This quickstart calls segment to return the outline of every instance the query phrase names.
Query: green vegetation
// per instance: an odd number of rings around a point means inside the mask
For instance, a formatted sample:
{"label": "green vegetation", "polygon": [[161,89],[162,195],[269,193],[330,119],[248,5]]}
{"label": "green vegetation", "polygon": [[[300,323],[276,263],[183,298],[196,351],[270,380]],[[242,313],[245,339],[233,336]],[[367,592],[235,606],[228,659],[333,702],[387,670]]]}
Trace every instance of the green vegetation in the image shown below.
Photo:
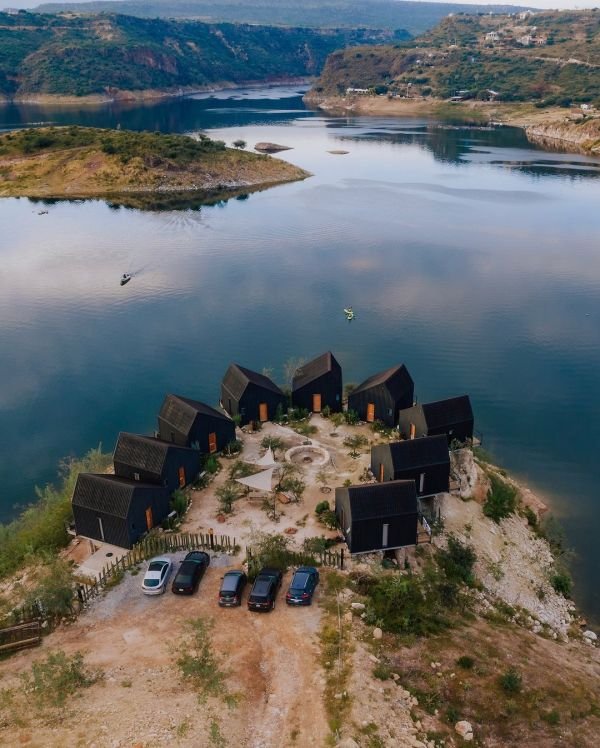
{"label": "green vegetation", "polygon": [[459,667],[466,670],[470,670],[474,667],[475,661],[472,657],[466,655],[462,655],[464,656],[459,657],[456,662]]}
{"label": "green vegetation", "polygon": [[567,598],[571,595],[573,583],[570,574],[565,570],[558,570],[550,577],[550,582],[555,591]]}
{"label": "green vegetation", "polygon": [[78,693],[80,689],[88,687],[99,681],[103,677],[101,671],[88,669],[85,665],[83,656],[79,651],[70,657],[61,651],[48,654],[44,660],[36,662],[31,666],[31,671],[21,675],[23,690],[33,701],[39,711],[50,707],[61,708],[65,706],[68,698]]}
{"label": "green vegetation", "polygon": [[219,661],[213,650],[210,635],[213,624],[211,620],[205,620],[198,618],[187,622],[188,631],[179,644],[177,651],[177,665],[184,681],[190,684],[197,693],[200,703],[205,702],[208,697],[221,697],[228,701],[235,700],[235,696],[229,693],[226,687],[226,681],[227,673],[220,668]]}
{"label": "green vegetation", "polygon": [[489,490],[483,507],[483,511],[485,515],[498,522],[507,517],[515,511],[517,504],[517,489],[513,486],[494,473],[490,473],[489,476],[491,485]]}
{"label": "green vegetation", "polygon": [[253,537],[248,558],[248,575],[251,580],[255,578],[262,567],[269,567],[285,571],[293,564],[315,565],[316,561],[312,553],[297,553],[292,550],[290,538],[283,535],[258,532]]}
{"label": "green vegetation", "polygon": [[475,553],[455,538],[446,551],[440,551],[434,559],[427,560],[422,573],[387,573],[377,577],[362,577],[357,580],[359,590],[368,598],[366,623],[380,626],[385,630],[395,634],[429,635],[437,633],[451,626],[457,614],[467,615],[468,603],[463,591],[464,584],[472,581],[472,567],[475,560]]}
{"label": "green vegetation", "polygon": [[334,511],[331,509],[328,501],[323,501],[318,503],[315,509],[315,513],[320,523],[329,529],[336,529],[338,526],[337,517]]}
{"label": "green vegetation", "polygon": [[68,544],[69,538],[66,527],[72,518],[71,501],[77,477],[80,472],[104,472],[111,462],[111,455],[103,454],[100,447],[90,450],[82,459],[68,459],[61,464],[59,472],[59,482],[55,485],[48,484],[42,489],[36,488],[37,501],[29,507],[13,522],[0,526],[0,578],[10,574],[27,562],[47,558]]}
{"label": "green vegetation", "polygon": [[[459,94],[465,98],[504,101],[531,101],[540,106],[556,105],[569,106],[573,102],[600,102],[600,15],[593,10],[570,12],[542,12],[522,21],[518,16],[461,14],[446,18],[430,31],[411,41],[387,46],[358,47],[337,51],[330,55],[314,91],[320,95],[341,95],[349,88],[368,88],[375,94],[380,93],[404,97],[432,96],[443,100]],[[486,39],[488,32],[499,36],[491,42]],[[522,43],[526,38],[534,38],[534,42]]]}
{"label": "green vegetation", "polygon": [[504,692],[510,694],[516,694],[521,692],[522,688],[522,677],[518,671],[513,667],[511,667],[499,677],[499,684]]}
{"label": "green vegetation", "polygon": [[94,94],[112,96],[119,91],[136,91],[154,89],[196,88],[218,84],[269,80],[318,74],[330,51],[349,45],[379,42],[395,38],[392,34],[361,29],[340,29],[324,31],[305,28],[285,28],[223,24],[213,25],[196,21],[137,18],[123,15],[103,15],[100,20],[91,16],[58,16],[29,13],[16,16],[0,13],[0,95],[13,96],[44,94],[79,96]]}

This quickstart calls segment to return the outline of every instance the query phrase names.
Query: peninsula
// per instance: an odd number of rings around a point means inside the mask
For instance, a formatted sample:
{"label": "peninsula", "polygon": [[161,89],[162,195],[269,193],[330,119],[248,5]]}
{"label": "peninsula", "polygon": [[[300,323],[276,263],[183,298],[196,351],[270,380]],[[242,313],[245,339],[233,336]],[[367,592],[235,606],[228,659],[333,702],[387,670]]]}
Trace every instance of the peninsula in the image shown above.
{"label": "peninsula", "polygon": [[118,197],[123,204],[137,196],[182,193],[189,195],[193,193],[258,188],[305,178],[309,173],[282,160],[225,147],[224,143],[201,135],[198,139],[182,135],[169,135],[78,127],[49,127],[10,132],[0,136],[0,197],[65,198]]}

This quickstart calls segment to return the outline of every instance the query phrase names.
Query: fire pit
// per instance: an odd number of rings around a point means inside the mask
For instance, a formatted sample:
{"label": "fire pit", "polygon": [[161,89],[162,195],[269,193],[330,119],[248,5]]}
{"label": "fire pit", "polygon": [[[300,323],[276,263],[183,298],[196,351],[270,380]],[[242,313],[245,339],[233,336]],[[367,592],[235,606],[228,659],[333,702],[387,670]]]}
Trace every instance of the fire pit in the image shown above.
{"label": "fire pit", "polygon": [[326,465],[330,460],[330,455],[324,448],[314,445],[301,445],[290,449],[286,452],[285,457],[286,461],[293,463],[307,466],[322,467]]}

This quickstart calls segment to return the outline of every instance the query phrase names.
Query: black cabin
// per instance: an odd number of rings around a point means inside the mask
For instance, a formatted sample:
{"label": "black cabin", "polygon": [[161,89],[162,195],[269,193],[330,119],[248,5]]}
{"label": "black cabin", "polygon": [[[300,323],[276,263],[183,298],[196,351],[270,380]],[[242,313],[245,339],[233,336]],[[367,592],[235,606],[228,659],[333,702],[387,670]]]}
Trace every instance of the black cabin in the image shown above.
{"label": "black cabin", "polygon": [[420,404],[401,411],[399,415],[399,424],[400,430],[404,437],[412,439],[425,436],[430,436],[446,434],[450,444],[454,439],[463,442],[473,438],[474,418],[469,396],[466,395],[433,402]]}
{"label": "black cabin", "polygon": [[270,420],[275,416],[278,406],[284,407],[285,397],[282,391],[266,376],[232,363],[223,377],[221,388],[221,405],[232,417],[240,415],[240,425],[245,425],[251,422],[262,422]]}
{"label": "black cabin", "polygon": [[336,488],[335,503],[336,515],[351,554],[393,549],[416,544],[418,514],[415,484],[412,479],[391,482]]}
{"label": "black cabin", "polygon": [[349,394],[348,403],[348,409],[356,412],[361,420],[371,422],[378,420],[391,427],[397,424],[399,410],[413,406],[414,390],[414,383],[408,371],[403,364],[371,376]]}
{"label": "black cabin", "polygon": [[115,475],[132,481],[162,486],[166,488],[169,494],[193,482],[200,472],[200,453],[196,450],[179,446],[152,437],[120,432],[113,456]]}
{"label": "black cabin", "polygon": [[378,481],[415,480],[417,496],[422,497],[449,491],[450,462],[447,438],[445,435],[439,435],[375,446],[371,450],[371,470]]}
{"label": "black cabin", "polygon": [[209,454],[222,451],[229,443],[235,439],[235,424],[227,414],[198,401],[171,394],[165,397],[158,416],[158,435],[161,440],[181,446],[194,448],[205,454]]}
{"label": "black cabin", "polygon": [[72,501],[72,506],[77,534],[124,548],[130,548],[148,531],[162,522],[170,512],[169,492],[165,487],[132,481],[114,475],[81,473],[78,477]]}
{"label": "black cabin", "polygon": [[320,413],[324,407],[329,407],[332,412],[342,411],[342,372],[341,367],[331,352],[327,352],[298,368],[294,375],[292,389],[292,403],[294,407],[303,408],[311,412]]}

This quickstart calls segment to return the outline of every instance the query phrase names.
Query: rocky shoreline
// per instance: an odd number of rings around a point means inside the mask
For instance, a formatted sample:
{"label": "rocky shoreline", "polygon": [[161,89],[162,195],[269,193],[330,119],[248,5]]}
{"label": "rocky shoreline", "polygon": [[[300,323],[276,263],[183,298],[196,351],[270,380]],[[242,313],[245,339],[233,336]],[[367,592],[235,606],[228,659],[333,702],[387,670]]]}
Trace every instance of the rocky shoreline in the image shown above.
{"label": "rocky shoreline", "polygon": [[565,116],[569,110],[558,108],[538,109],[529,104],[469,101],[451,105],[441,100],[429,98],[401,99],[391,99],[381,96],[325,96],[309,91],[303,99],[308,106],[333,114],[348,114],[368,116],[447,116],[449,106],[452,113],[468,122],[472,119],[485,123],[491,123],[522,128],[531,142],[552,150],[559,150],[596,155],[600,154],[600,117],[585,117],[581,114],[575,120]]}

